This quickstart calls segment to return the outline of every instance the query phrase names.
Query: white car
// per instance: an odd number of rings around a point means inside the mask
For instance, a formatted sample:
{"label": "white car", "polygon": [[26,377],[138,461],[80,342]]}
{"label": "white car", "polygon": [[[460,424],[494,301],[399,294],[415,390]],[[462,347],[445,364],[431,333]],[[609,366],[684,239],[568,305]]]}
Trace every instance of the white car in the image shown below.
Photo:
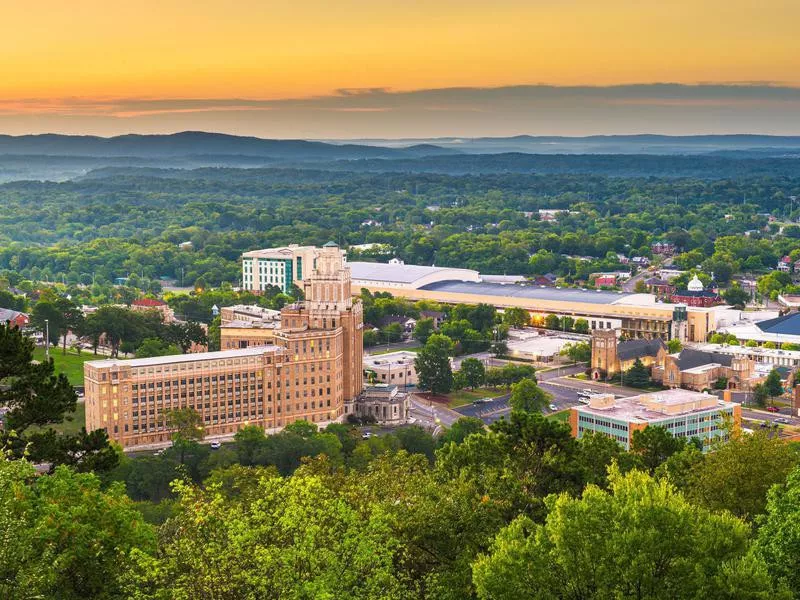
{"label": "white car", "polygon": [[581,396],[577,399],[580,403],[588,405],[590,403],[590,399],[587,397]]}
{"label": "white car", "polygon": [[559,409],[558,408],[555,404],[551,404],[550,403],[549,408],[551,411],[555,411]]}
{"label": "white car", "polygon": [[362,434],[362,439],[369,439],[371,438],[373,434],[371,432],[367,431]]}
{"label": "white car", "polygon": [[217,449],[221,448],[221,443],[217,441],[215,441],[210,443],[210,448],[213,449]]}

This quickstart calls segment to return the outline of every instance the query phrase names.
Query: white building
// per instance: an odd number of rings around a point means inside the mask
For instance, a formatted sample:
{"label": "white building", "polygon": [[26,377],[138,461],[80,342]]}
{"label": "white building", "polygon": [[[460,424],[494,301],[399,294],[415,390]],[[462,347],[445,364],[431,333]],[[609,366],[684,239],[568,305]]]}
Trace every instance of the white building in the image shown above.
{"label": "white building", "polygon": [[276,286],[284,293],[288,293],[294,283],[300,287],[305,273],[309,274],[314,267],[315,258],[318,252],[318,248],[311,246],[301,246],[293,244],[285,247],[256,250],[247,252],[242,255],[242,289],[253,292],[263,292],[270,286]]}
{"label": "white building", "polygon": [[414,362],[417,353],[406,351],[398,351],[389,353],[376,355],[364,355],[363,360],[363,367],[365,372],[373,372],[375,383],[399,385],[403,388],[417,385],[418,380]]}

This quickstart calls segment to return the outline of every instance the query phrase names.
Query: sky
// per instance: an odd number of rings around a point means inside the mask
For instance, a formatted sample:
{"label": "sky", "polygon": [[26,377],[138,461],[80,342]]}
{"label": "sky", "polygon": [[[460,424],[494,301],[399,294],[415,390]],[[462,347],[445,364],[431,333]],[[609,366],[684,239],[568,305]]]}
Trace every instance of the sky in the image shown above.
{"label": "sky", "polygon": [[279,0],[69,0],[5,3],[0,21],[0,133],[18,134],[50,132],[105,135],[201,130],[280,138],[380,138],[513,135],[580,135],[604,133],[747,133],[800,134],[800,3],[796,0],[422,0]]}

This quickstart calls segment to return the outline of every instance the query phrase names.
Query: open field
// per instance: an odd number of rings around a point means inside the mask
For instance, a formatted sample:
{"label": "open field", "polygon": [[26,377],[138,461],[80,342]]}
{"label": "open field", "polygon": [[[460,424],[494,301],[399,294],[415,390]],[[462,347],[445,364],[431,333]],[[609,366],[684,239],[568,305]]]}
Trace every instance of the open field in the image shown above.
{"label": "open field", "polygon": [[[87,361],[104,359],[104,356],[96,356],[91,352],[85,352],[79,355],[70,350],[63,354],[61,348],[50,347],[50,357],[53,359],[56,372],[65,374],[73,386],[83,386],[84,381],[83,370],[83,364]],[[34,359],[40,361],[44,360],[45,356],[45,351],[43,347],[37,347],[34,351]]]}

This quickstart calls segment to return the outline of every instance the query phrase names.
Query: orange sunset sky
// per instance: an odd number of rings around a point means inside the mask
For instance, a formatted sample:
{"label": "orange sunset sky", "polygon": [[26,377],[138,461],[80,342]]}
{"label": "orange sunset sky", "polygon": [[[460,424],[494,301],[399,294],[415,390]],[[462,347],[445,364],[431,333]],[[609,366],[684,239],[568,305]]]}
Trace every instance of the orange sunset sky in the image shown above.
{"label": "orange sunset sky", "polygon": [[[208,0],[70,1],[4,2],[0,29],[0,133],[59,132],[102,134],[200,129],[278,137],[384,137],[452,135],[567,134],[649,131],[671,133],[747,131],[771,133],[800,133],[797,115],[800,108],[800,3],[796,0],[527,0],[330,1]],[[666,93],[657,83],[679,84]]]}

